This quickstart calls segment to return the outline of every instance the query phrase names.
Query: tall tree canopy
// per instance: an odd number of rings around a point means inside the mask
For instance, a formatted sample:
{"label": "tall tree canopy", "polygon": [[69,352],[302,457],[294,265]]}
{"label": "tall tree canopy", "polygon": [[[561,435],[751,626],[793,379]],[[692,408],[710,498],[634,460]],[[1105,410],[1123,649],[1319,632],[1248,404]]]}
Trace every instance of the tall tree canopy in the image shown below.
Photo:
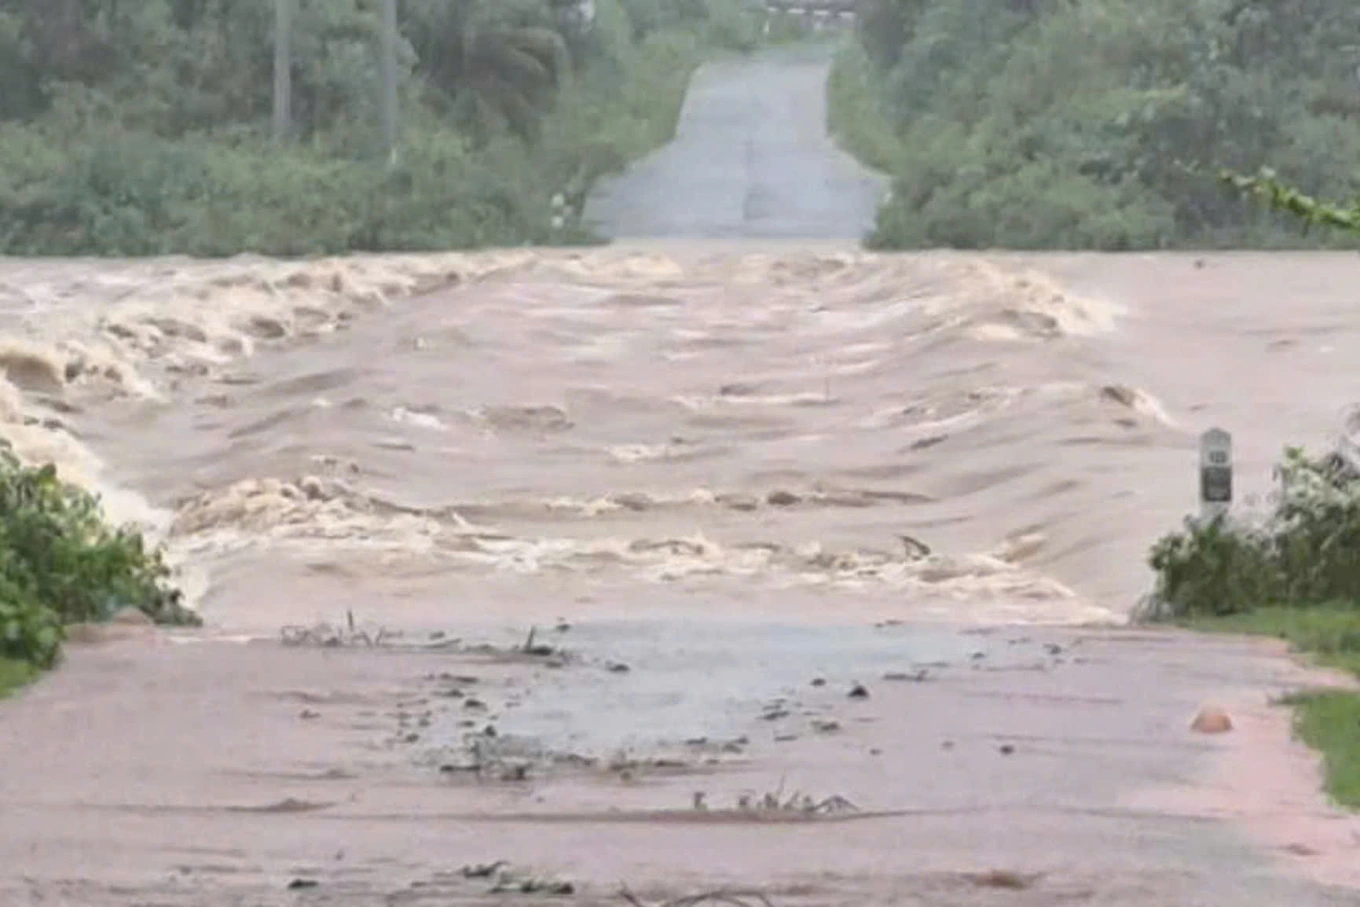
{"label": "tall tree canopy", "polygon": [[[1298,242],[1297,232],[1246,204],[1215,178],[1220,166],[1250,172],[1269,163],[1314,194],[1350,195],[1360,167],[1360,6],[1348,0],[911,0],[866,0],[857,49],[843,56],[838,77],[841,114],[836,128],[849,144],[872,144],[875,160],[887,160],[895,178],[893,201],[883,210],[875,240],[882,245],[1145,248],[1181,245],[1267,245]],[[873,96],[852,103],[847,91]],[[887,125],[872,128],[865,121],[874,116]],[[887,152],[881,130],[895,136]]]}

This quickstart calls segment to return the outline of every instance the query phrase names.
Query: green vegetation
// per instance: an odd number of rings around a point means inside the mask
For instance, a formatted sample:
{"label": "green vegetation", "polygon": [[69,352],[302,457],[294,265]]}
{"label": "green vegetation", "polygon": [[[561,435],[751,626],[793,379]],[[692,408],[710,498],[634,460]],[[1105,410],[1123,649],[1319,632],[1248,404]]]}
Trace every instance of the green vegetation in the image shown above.
{"label": "green vegetation", "polygon": [[[0,254],[227,255],[245,251],[283,255],[593,241],[579,221],[581,203],[595,180],[670,139],[691,71],[708,52],[750,50],[759,38],[759,22],[742,0],[595,0],[590,20],[576,0],[401,0],[399,26],[400,155],[394,164],[385,155],[379,113],[379,4],[373,0],[294,0],[291,130],[284,143],[270,139],[275,0],[0,0]],[[568,204],[566,217],[554,224],[554,196]]]}
{"label": "green vegetation", "polygon": [[1167,535],[1154,545],[1149,561],[1157,575],[1153,610],[1165,616],[1184,618],[1250,613],[1285,602],[1301,607],[1316,606],[1340,601],[1355,602],[1360,611],[1360,479],[1338,456],[1310,457],[1300,449],[1290,448],[1276,471],[1279,483],[1272,509],[1257,520],[1212,521],[1207,523],[1188,521],[1183,531]]}
{"label": "green vegetation", "polygon": [[1300,607],[1271,606],[1257,610],[1218,617],[1201,616],[1178,621],[1181,625],[1198,630],[1266,636],[1284,640],[1300,651],[1309,653],[1324,665],[1360,674],[1360,607],[1350,603]]}
{"label": "green vegetation", "polygon": [[[1273,607],[1221,617],[1202,617],[1186,620],[1184,624],[1196,630],[1269,636],[1287,640],[1298,651],[1313,654],[1324,664],[1348,670],[1360,676],[1360,606],[1353,603],[1329,606],[1301,607]],[[1284,702],[1296,709],[1295,728],[1299,738],[1323,755],[1327,792],[1339,805],[1360,810],[1360,695],[1346,690],[1313,690],[1292,695]]]}
{"label": "green vegetation", "polygon": [[1295,188],[1279,181],[1272,169],[1263,167],[1256,176],[1245,176],[1225,170],[1220,177],[1230,185],[1262,200],[1273,210],[1287,213],[1303,221],[1305,229],[1318,225],[1345,230],[1360,237],[1360,195],[1348,206],[1319,201]]}
{"label": "green vegetation", "polygon": [[1296,731],[1303,741],[1323,754],[1327,791],[1338,804],[1353,809],[1360,809],[1360,695],[1346,691],[1312,691],[1291,697],[1290,702],[1297,708]]}
{"label": "green vegetation", "polygon": [[[1360,473],[1339,453],[1313,458],[1298,448],[1289,448],[1276,472],[1280,483],[1271,511],[1257,522],[1187,522],[1184,532],[1167,535],[1153,547],[1149,562],[1157,574],[1156,589],[1149,601],[1148,613],[1200,630],[1268,635],[1286,640],[1296,649],[1360,677]],[[1296,708],[1296,733],[1324,756],[1327,790],[1338,804],[1360,810],[1360,694],[1342,689],[1302,692],[1287,701]],[[1242,193],[1262,200],[1272,211],[1304,221],[1305,228],[1320,225],[1360,238],[1360,199],[1348,206],[1322,202],[1277,179],[1272,169],[1262,167],[1255,177],[1222,170],[1219,178]]]}
{"label": "green vegetation", "polygon": [[[1199,630],[1264,635],[1280,638],[1325,663],[1360,675],[1360,479],[1339,456],[1310,457],[1300,450],[1289,449],[1277,471],[1280,485],[1271,510],[1258,518],[1189,522],[1183,531],[1166,535],[1154,546],[1149,560],[1158,577],[1149,613]],[[1328,793],[1341,805],[1360,809],[1360,695],[1347,691],[1309,691],[1288,700],[1295,707],[1298,736],[1324,754]]]}
{"label": "green vegetation", "polygon": [[0,700],[12,694],[35,677],[39,670],[29,662],[14,659],[0,658]]}
{"label": "green vegetation", "polygon": [[0,449],[0,574],[0,692],[27,680],[32,671],[51,667],[59,657],[66,623],[105,621],[123,608],[136,608],[158,623],[192,625],[200,622],[197,615],[183,606],[180,592],[169,584],[170,572],[160,552],[147,547],[141,534],[130,528],[112,528],[105,523],[98,500],[86,492],[60,480],[53,466],[26,467],[8,449]]}
{"label": "green vegetation", "polygon": [[952,247],[1147,249],[1178,247],[1266,247],[1356,244],[1353,233],[1300,234],[1290,217],[1262,210],[1220,183],[1221,167],[1252,174],[1269,163],[1309,193],[1346,198],[1354,189],[1360,150],[1360,93],[1355,91],[1360,6],[1347,0],[1293,0],[1287,3],[1207,0],[867,0],[856,40],[840,54],[829,89],[832,128],[848,151],[893,175],[893,192],[868,243],[885,248]]}

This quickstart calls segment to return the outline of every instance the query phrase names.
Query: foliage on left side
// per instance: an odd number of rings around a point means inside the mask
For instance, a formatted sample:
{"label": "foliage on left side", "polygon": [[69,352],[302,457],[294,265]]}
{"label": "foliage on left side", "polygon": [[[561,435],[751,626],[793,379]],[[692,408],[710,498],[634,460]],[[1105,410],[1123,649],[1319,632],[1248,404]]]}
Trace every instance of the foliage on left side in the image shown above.
{"label": "foliage on left side", "polygon": [[170,571],[160,550],[149,546],[137,529],[108,525],[97,497],[59,478],[53,465],[25,466],[8,450],[0,450],[0,658],[41,668],[51,667],[59,657],[66,623],[100,622],[127,607],[137,608],[159,624],[196,625],[201,622],[197,614],[183,605],[181,592],[170,583]]}
{"label": "foliage on left side", "polygon": [[595,241],[578,217],[593,182],[670,139],[693,67],[710,52],[750,50],[759,38],[758,18],[745,0],[405,0],[398,7],[399,156],[394,164],[386,151],[379,109],[380,5],[369,0],[293,0],[291,113],[285,135],[272,137],[274,0],[0,0],[0,255],[335,254],[351,251],[407,251]]}

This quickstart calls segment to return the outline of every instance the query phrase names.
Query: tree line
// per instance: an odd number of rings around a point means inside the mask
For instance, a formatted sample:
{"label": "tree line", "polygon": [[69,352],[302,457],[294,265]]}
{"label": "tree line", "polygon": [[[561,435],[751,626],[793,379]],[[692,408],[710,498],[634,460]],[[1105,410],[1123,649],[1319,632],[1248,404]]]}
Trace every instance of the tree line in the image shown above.
{"label": "tree line", "polygon": [[577,241],[590,238],[580,223],[554,224],[552,199],[564,195],[579,201],[594,180],[670,138],[690,72],[710,49],[750,50],[759,36],[759,19],[742,0],[398,0],[395,64],[402,155],[389,165],[382,125],[382,0],[289,0],[287,143],[275,143],[275,36],[280,0],[0,0],[0,252],[13,254],[302,253]]}
{"label": "tree line", "polygon": [[1219,171],[1254,173],[1267,165],[1310,196],[1353,198],[1360,151],[1360,4],[1339,0],[865,0],[855,43],[840,56],[831,82],[833,129],[853,152],[892,173],[895,185],[870,241],[885,248],[919,246],[1134,249],[1354,243],[1353,234],[1320,231],[1303,237],[1292,222],[1224,187]]}

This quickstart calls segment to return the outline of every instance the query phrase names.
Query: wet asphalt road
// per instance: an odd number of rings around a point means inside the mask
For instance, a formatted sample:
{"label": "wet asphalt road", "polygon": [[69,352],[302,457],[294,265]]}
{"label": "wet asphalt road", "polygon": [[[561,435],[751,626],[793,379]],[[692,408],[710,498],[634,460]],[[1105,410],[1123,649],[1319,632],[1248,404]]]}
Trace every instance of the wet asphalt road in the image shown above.
{"label": "wet asphalt road", "polygon": [[825,87],[832,49],[820,46],[778,51],[707,65],[696,74],[686,99],[675,140],[620,177],[603,184],[587,205],[586,219],[611,238],[859,239],[871,228],[886,182],[836,147],[826,133]]}

